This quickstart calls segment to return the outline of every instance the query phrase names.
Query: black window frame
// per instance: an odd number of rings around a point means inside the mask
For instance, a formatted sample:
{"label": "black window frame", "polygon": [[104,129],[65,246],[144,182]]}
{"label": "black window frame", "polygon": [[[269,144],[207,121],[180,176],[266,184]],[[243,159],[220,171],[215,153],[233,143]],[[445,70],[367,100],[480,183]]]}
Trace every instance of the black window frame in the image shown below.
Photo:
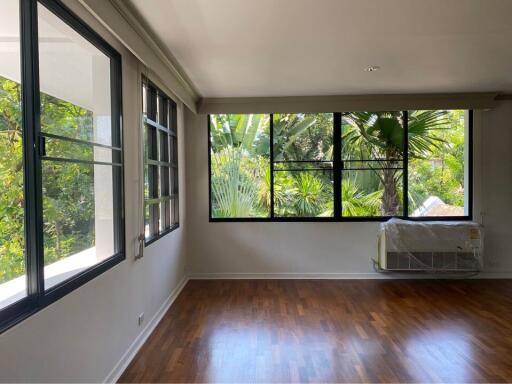
{"label": "black window frame", "polygon": [[[144,137],[147,142],[143,142],[144,150],[143,167],[148,180],[148,197],[144,192],[144,226],[146,226],[146,208],[148,208],[148,222],[150,236],[144,239],[145,247],[179,228],[179,178],[177,108],[177,103],[146,76],[142,74],[142,93],[146,87],[146,106],[142,105],[142,114]],[[161,231],[158,221],[163,213],[164,226]],[[169,208],[174,207],[174,209],[161,209],[160,203],[169,204]],[[166,169],[167,178],[162,177],[161,169]],[[161,157],[163,148],[167,155]],[[165,142],[162,142],[162,134],[165,138]],[[160,121],[163,114],[164,122]],[[167,142],[167,148],[162,144]],[[150,159],[148,153],[153,154]],[[144,181],[144,189],[146,181],[146,175]],[[162,99],[165,103],[161,103]]]}
{"label": "black window frame", "polygon": [[[25,211],[25,254],[27,285],[27,296],[0,310],[0,333],[17,324],[108,270],[125,259],[124,190],[124,164],[122,124],[122,78],[121,55],[105,40],[59,0],[19,0],[20,18],[22,111]],[[45,290],[44,281],[43,207],[42,200],[42,160],[56,160],[47,156],[45,152],[45,138],[53,138],[71,141],[81,144],[94,146],[107,147],[112,150],[112,163],[104,163],[112,166],[114,235],[114,254],[106,259]],[[94,46],[110,59],[110,78],[112,129],[112,145],[108,146],[49,134],[41,131],[40,116],[39,61],[38,43],[38,3],[43,6]],[[59,158],[58,161],[79,162],[90,164],[99,164],[103,162]]]}
{"label": "black window frame", "polygon": [[[270,156],[269,160],[270,166],[270,211],[268,217],[224,218],[216,218],[212,216],[212,176],[211,157],[212,153],[211,132],[211,114],[207,115],[208,164],[209,212],[209,222],[383,222],[393,218],[398,218],[413,221],[468,221],[473,220],[473,153],[474,149],[473,142],[473,109],[466,109],[468,113],[468,136],[467,140],[468,150],[468,200],[467,215],[461,216],[439,216],[417,217],[409,216],[408,207],[408,175],[409,161],[408,140],[404,140],[403,165],[403,209],[403,215],[389,216],[368,216],[352,217],[342,216],[341,183],[344,166],[342,159],[342,115],[350,112],[333,112],[333,160],[332,158],[334,213],[332,217],[284,217],[275,215],[274,190],[274,166],[275,162],[273,158],[273,113],[263,113],[270,116]],[[408,138],[408,113],[413,109],[397,111],[402,113],[404,129],[404,138]]]}

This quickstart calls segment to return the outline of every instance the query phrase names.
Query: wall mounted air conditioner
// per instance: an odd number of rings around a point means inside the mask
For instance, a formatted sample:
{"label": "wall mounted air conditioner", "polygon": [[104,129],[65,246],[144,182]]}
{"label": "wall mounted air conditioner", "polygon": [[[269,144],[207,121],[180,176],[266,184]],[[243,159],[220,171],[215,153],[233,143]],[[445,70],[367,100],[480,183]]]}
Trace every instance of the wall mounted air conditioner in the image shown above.
{"label": "wall mounted air conditioner", "polygon": [[483,229],[478,223],[470,222],[420,222],[393,219],[381,224],[378,245],[378,269],[385,271],[419,271],[442,272],[461,271],[472,272],[481,270],[482,266],[483,244]]}

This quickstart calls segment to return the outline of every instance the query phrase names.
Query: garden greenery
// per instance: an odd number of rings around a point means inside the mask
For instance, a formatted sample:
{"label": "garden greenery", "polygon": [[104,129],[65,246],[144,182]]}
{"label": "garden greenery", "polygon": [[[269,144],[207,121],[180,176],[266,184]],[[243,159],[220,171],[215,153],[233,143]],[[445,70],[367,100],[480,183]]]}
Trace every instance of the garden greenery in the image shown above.
{"label": "garden greenery", "polygon": [[[48,162],[43,162],[44,250],[44,260],[46,265],[70,255],[94,246],[94,166],[71,163]],[[0,76],[0,183],[2,190],[0,197],[0,284],[25,274],[24,192],[21,97],[21,89],[20,84]],[[41,93],[41,128],[46,132],[83,140],[92,140],[93,126],[92,112],[80,107],[45,94]],[[93,160],[93,147],[53,141],[47,143],[47,155],[54,157],[80,158],[87,160]]]}
{"label": "garden greenery", "polygon": [[[211,218],[269,218],[271,210],[271,184],[273,179],[274,217],[334,217],[333,161],[333,113],[300,114],[224,114],[210,115]],[[341,180],[341,216],[348,217],[406,216],[404,209],[404,116],[408,117],[408,216],[429,215],[418,210],[429,197],[436,197],[464,217],[464,202],[465,110],[421,110],[407,112],[354,112],[341,114],[341,159],[343,166]],[[270,143],[271,118],[273,129],[273,143]]]}

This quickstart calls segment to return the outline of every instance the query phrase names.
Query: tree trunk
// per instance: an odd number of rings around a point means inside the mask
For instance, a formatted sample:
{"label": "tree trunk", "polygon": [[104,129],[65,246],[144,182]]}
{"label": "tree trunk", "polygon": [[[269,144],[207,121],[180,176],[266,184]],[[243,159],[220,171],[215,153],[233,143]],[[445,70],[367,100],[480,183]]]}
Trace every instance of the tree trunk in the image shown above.
{"label": "tree trunk", "polygon": [[399,206],[399,199],[397,187],[395,178],[395,174],[396,170],[392,169],[384,169],[382,176],[384,190],[383,193],[381,206],[383,215],[388,216],[393,216],[397,214]]}

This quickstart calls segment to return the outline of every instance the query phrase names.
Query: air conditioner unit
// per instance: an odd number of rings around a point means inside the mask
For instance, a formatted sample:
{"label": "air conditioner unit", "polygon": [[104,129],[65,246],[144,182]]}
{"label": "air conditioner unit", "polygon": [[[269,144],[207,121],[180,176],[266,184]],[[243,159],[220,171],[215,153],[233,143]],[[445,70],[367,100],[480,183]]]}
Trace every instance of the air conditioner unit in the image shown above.
{"label": "air conditioner unit", "polygon": [[378,245],[378,268],[383,271],[424,271],[437,272],[464,271],[469,272],[478,271],[482,269],[483,241],[483,229],[478,223],[470,222],[420,222],[392,219],[387,222],[381,224]]}

